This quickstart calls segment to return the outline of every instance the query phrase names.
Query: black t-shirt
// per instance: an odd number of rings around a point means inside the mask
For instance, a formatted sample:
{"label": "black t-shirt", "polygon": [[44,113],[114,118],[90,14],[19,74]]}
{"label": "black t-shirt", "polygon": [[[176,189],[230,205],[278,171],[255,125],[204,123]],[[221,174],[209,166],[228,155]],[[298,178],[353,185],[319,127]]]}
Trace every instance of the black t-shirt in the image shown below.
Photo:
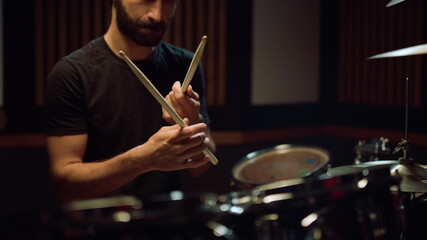
{"label": "black t-shirt", "polygon": [[[161,106],[136,77],[124,60],[113,53],[102,36],[60,60],[47,78],[45,86],[45,100],[46,132],[50,136],[70,135],[88,133],[88,141],[86,153],[84,157],[85,162],[99,161],[113,157],[145,142],[163,126],[168,124],[162,119]],[[172,86],[175,81],[183,81],[192,58],[193,54],[186,50],[161,42],[149,59],[134,62],[164,97],[171,91]],[[123,189],[123,193],[132,194],[168,191],[178,189],[179,182],[177,173],[153,171],[142,175],[131,184]],[[199,66],[191,83],[194,89],[201,96],[201,112],[205,122],[209,124],[204,93],[205,84],[202,72]]]}

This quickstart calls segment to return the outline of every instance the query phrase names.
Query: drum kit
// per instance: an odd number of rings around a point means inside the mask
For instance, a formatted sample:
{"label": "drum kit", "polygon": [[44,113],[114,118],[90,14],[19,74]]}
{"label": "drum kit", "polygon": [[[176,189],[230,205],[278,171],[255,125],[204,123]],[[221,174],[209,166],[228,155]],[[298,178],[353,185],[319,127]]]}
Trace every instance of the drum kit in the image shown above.
{"label": "drum kit", "polygon": [[[427,168],[416,163],[409,155],[409,141],[407,132],[408,116],[406,109],[405,138],[393,150],[386,138],[375,139],[368,143],[361,141],[354,148],[356,157],[353,165],[330,168],[330,153],[325,149],[314,146],[283,144],[249,153],[236,163],[232,171],[232,183],[238,190],[224,194],[210,193],[187,193],[179,191],[137,197],[129,196],[122,196],[87,200],[68,203],[63,206],[65,217],[61,226],[65,226],[63,239],[217,239],[246,240],[250,239],[289,240],[336,240],[347,239],[370,240],[404,240],[427,239],[423,224],[427,222]],[[427,44],[377,55],[370,58],[396,57],[427,53]],[[390,160],[390,156],[399,152],[404,154],[396,160]],[[406,97],[408,101],[408,79]]]}
{"label": "drum kit", "polygon": [[[250,153],[237,162],[232,171],[232,183],[239,189],[225,194],[209,193],[187,193],[179,191],[138,197],[124,196],[72,202],[64,205],[66,220],[67,232],[72,233],[73,239],[227,239],[246,240],[250,239],[289,240],[336,240],[346,239],[369,240],[404,240],[427,239],[427,234],[423,226],[427,221],[427,168],[416,163],[409,155],[409,141],[407,132],[408,118],[408,105],[406,105],[405,137],[394,149],[390,148],[387,138],[374,139],[370,143],[360,142],[355,146],[355,164],[330,168],[330,155],[327,150],[314,146],[283,144]],[[375,55],[371,59],[414,55],[427,53],[427,44]],[[401,158],[383,160],[399,152],[403,153]],[[408,101],[408,81],[407,79],[406,96]]]}

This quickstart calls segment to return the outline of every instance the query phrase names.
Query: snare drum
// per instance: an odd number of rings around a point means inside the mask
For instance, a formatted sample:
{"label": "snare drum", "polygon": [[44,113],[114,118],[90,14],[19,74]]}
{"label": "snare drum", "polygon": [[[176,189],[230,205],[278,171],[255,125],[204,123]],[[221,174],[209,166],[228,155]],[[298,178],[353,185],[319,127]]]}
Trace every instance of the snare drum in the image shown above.
{"label": "snare drum", "polygon": [[318,147],[284,144],[260,150],[248,154],[239,161],[234,167],[232,171],[234,182],[242,189],[252,188],[259,185],[270,183],[282,180],[301,178],[326,171],[330,160],[330,156],[327,150]]}
{"label": "snare drum", "polygon": [[236,203],[235,209],[239,207],[239,203],[244,202],[243,207],[244,211],[239,215],[235,215],[233,230],[242,239],[272,239],[283,240],[287,239],[334,240],[350,239],[359,240],[396,240],[400,239],[404,222],[399,207],[399,196],[390,191],[390,187],[398,184],[398,180],[390,174],[389,167],[371,169],[361,168],[356,172],[342,174],[331,177],[325,174],[321,175],[316,179],[311,179],[300,182],[294,182],[284,181],[255,187],[248,196],[242,195],[236,200],[230,194],[230,203]]}

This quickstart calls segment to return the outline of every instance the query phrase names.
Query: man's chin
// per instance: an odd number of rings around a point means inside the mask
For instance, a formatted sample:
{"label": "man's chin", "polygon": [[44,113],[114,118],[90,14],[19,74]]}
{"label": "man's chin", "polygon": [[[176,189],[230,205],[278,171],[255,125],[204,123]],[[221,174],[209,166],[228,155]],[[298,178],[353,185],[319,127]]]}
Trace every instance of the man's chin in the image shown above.
{"label": "man's chin", "polygon": [[162,39],[133,39],[133,41],[137,44],[141,46],[149,47],[153,47],[159,44],[161,40]]}
{"label": "man's chin", "polygon": [[[159,44],[162,39],[163,35],[163,32],[162,34],[156,33],[153,33],[149,34],[142,34],[133,38],[131,38],[133,41],[139,45],[144,46],[155,46]],[[148,36],[150,37],[147,37]]]}

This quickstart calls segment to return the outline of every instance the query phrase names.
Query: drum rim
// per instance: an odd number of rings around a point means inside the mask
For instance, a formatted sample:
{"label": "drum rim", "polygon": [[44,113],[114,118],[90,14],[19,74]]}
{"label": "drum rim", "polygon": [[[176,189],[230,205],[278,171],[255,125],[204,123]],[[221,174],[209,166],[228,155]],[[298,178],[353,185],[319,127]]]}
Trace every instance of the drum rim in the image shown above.
{"label": "drum rim", "polygon": [[[232,169],[232,175],[233,179],[243,184],[248,184],[257,186],[258,185],[269,184],[267,183],[260,183],[239,177],[238,178],[237,173],[241,173],[238,170],[242,168],[246,162],[251,163],[250,161],[259,156],[276,150],[289,150],[293,149],[304,148],[312,150],[321,153],[325,156],[327,161],[324,165],[313,168],[313,171],[317,171],[322,168],[328,165],[331,159],[331,155],[329,151],[321,147],[313,145],[295,144],[281,144],[261,149],[251,152],[247,154],[238,161],[235,164]],[[290,179],[278,180],[281,181],[292,180]]]}
{"label": "drum rim", "polygon": [[[331,168],[327,170],[326,174],[330,175],[331,176],[339,176],[352,173],[363,171],[363,169],[367,169],[371,170],[380,168],[384,168],[389,167],[390,169],[394,166],[399,164],[397,160],[377,160],[379,161],[362,162],[364,163],[356,164],[344,165]],[[343,170],[343,171],[345,171],[340,173],[335,171]]]}
{"label": "drum rim", "polygon": [[[390,187],[399,184],[393,181],[396,181],[396,179],[391,173],[388,167],[384,165],[377,168],[372,168],[364,167],[357,169],[360,171],[333,176],[325,174],[319,176],[315,179],[307,179],[300,182],[297,181],[293,184],[289,185],[277,186],[269,189],[269,185],[273,186],[274,184],[269,184],[258,186],[254,188],[262,192],[271,194],[278,190],[282,193],[289,192],[295,193],[294,189],[298,189],[299,192],[303,194],[308,194],[312,191],[322,189],[318,186],[320,186],[324,189],[334,188],[336,186],[353,186],[352,189],[364,189],[356,186],[358,182],[363,179],[368,179],[374,185],[382,185],[378,182],[389,182]],[[330,186],[323,184],[329,182],[333,182],[335,186]],[[382,175],[381,181],[378,181],[377,176]],[[385,175],[387,179],[384,178]]]}

